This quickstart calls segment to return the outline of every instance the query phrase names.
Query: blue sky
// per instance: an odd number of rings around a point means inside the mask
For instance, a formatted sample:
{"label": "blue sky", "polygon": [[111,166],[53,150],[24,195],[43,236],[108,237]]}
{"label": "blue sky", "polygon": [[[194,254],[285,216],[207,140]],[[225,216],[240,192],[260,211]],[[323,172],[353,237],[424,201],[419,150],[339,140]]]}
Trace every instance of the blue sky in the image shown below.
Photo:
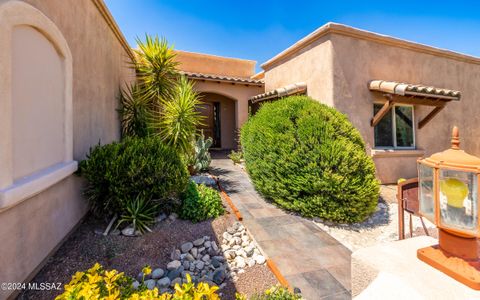
{"label": "blue sky", "polygon": [[259,65],[327,22],[332,21],[371,31],[480,57],[480,1],[408,1],[320,1],[261,1],[207,0],[203,1],[175,0],[168,1],[142,0],[105,0],[116,21],[130,44],[135,47],[135,37],[142,37],[147,33],[166,37],[177,49],[218,55],[256,60]]}

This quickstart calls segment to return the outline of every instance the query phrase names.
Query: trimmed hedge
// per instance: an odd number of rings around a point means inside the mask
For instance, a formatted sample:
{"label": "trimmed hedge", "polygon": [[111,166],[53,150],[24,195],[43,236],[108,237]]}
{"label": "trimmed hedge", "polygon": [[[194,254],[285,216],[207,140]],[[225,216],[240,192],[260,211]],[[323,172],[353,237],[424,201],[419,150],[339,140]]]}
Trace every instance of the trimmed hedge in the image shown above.
{"label": "trimmed hedge", "polygon": [[365,152],[365,146],[359,132],[349,121],[345,115],[306,96],[291,96],[262,106],[255,116],[251,117],[241,130],[241,139],[247,171],[258,191],[285,209],[297,212],[307,217],[316,217],[337,222],[357,222],[362,221],[375,211],[379,193],[379,184],[375,176],[375,167],[373,161]]}
{"label": "trimmed hedge", "polygon": [[128,137],[121,141],[105,145],[99,145],[92,149],[86,159],[80,163],[80,174],[87,179],[88,183],[85,193],[91,204],[93,211],[99,215],[110,216],[116,213],[121,214],[126,211],[129,203],[139,197],[158,206],[160,210],[167,211],[177,208],[181,202],[174,203],[173,199],[178,199],[180,195],[186,188],[189,177],[186,166],[177,151],[163,143],[160,139],[155,137],[141,138],[132,138]]}

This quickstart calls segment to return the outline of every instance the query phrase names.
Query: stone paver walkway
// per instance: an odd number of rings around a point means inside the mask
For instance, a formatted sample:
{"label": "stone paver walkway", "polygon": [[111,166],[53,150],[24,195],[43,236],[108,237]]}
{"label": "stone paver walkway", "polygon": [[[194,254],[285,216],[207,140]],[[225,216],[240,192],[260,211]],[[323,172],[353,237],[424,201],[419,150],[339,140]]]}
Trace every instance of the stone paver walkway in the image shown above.
{"label": "stone paver walkway", "polygon": [[304,297],[309,300],[326,299],[351,299],[350,273],[350,260],[351,252],[337,241],[322,230],[311,221],[287,213],[264,200],[255,190],[246,173],[238,166],[234,166],[231,160],[226,158],[214,158],[211,165],[212,173],[218,177],[223,187],[243,216],[245,225],[268,257],[273,260],[284,276],[292,286],[300,288]]}

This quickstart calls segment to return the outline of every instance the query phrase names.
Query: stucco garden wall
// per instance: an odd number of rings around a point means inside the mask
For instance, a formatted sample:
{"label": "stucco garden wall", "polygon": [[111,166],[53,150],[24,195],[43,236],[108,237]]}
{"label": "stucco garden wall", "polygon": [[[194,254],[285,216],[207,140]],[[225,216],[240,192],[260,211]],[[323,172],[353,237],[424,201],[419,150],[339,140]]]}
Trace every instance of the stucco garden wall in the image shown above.
{"label": "stucco garden wall", "polygon": [[[96,0],[77,1],[73,0],[26,0],[25,2],[37,9],[56,25],[65,39],[71,52],[73,77],[72,84],[73,148],[73,159],[79,161],[84,159],[90,147],[100,142],[107,143],[120,138],[120,125],[116,110],[118,106],[117,97],[120,85],[134,79],[134,73],[128,68],[129,54],[102,14],[100,9],[103,2]],[[83,217],[88,209],[86,201],[81,195],[82,181],[75,175],[71,175],[32,197],[0,210],[0,236],[3,242],[0,246],[0,282],[23,282],[31,278],[47,256],[53,251]],[[0,299],[5,299],[13,291],[0,291]],[[10,1],[0,0],[0,7]],[[32,124],[32,126],[42,126],[42,124]]]}

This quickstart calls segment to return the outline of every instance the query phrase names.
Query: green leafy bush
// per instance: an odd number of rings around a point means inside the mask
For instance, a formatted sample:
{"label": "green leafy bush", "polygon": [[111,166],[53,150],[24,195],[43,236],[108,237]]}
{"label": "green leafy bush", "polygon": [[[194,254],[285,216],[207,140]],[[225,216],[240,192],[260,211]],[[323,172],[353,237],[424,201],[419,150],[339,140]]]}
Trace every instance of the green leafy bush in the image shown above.
{"label": "green leafy bush", "polygon": [[224,210],[220,196],[217,190],[206,186],[202,184],[198,185],[191,180],[183,197],[183,201],[180,213],[181,218],[190,220],[193,222],[199,222],[211,218],[217,217],[223,214]]}
{"label": "green leafy bush", "polygon": [[293,96],[274,102],[264,104],[256,114],[241,129],[241,139],[247,170],[257,189],[265,196],[286,209],[298,212],[307,217],[317,217],[338,222],[357,222],[362,221],[374,212],[378,200],[379,184],[375,176],[375,167],[371,158],[366,154],[364,143],[358,131],[343,114],[306,96]]}
{"label": "green leafy bush", "polygon": [[86,159],[80,163],[80,173],[88,182],[85,194],[91,204],[92,210],[99,215],[108,216],[116,214],[121,215],[127,213],[132,201],[136,201],[139,196],[153,205],[158,205],[159,210],[169,210],[175,208],[175,203],[171,200],[177,198],[185,189],[188,182],[188,173],[182,159],[176,151],[162,142],[159,138],[150,137],[148,138],[126,138],[121,142],[115,142],[104,146],[99,145],[92,149]]}
{"label": "green leafy bush", "polygon": [[243,152],[239,151],[238,152],[233,150],[232,150],[230,154],[228,156],[233,162],[235,164],[240,164],[243,159]]}
{"label": "green leafy bush", "polygon": [[[295,294],[291,292],[287,289],[283,287],[279,286],[273,286],[262,294],[258,294],[251,297],[250,300],[300,300],[302,299],[301,295]],[[236,300],[247,300],[247,298],[238,294],[236,296]]]}

